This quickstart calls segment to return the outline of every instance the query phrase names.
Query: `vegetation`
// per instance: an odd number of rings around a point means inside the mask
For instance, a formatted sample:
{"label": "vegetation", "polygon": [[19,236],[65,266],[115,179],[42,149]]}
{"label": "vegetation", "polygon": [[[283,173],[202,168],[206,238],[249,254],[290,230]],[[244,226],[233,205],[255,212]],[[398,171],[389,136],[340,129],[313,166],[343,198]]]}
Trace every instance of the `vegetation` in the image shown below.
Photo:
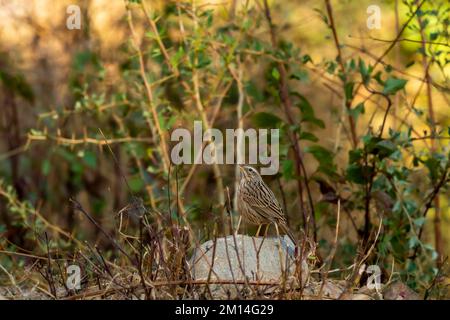
{"label": "vegetation", "polygon": [[[55,5],[54,16],[39,12],[20,2],[7,1],[0,13],[5,16],[0,52],[0,284],[19,298],[34,292],[46,297],[71,299],[99,297],[163,299],[209,297],[204,283],[191,279],[189,259],[193,249],[205,241],[233,233],[238,216],[232,202],[238,172],[235,165],[172,165],[170,154],[173,143],[169,135],[176,127],[192,130],[195,119],[207,128],[280,128],[280,173],[264,178],[285,208],[291,229],[297,234],[303,232],[317,244],[316,259],[312,262],[317,278],[347,279],[348,291],[366,284],[358,271],[362,265],[379,265],[383,283],[401,280],[426,299],[449,299],[449,267],[447,259],[450,247],[449,182],[450,163],[449,44],[449,4],[443,0],[422,0],[384,1],[381,6],[381,29],[367,28],[369,2],[330,1],[312,2],[252,0],[240,1],[164,1],[124,0],[106,4],[102,1],[77,1],[82,13],[81,30],[67,30],[64,0]],[[282,287],[268,295],[255,290],[248,297],[303,298],[301,289]],[[67,265],[80,265],[84,277],[81,290],[67,288]],[[249,226],[240,230],[252,235],[257,229]]]}

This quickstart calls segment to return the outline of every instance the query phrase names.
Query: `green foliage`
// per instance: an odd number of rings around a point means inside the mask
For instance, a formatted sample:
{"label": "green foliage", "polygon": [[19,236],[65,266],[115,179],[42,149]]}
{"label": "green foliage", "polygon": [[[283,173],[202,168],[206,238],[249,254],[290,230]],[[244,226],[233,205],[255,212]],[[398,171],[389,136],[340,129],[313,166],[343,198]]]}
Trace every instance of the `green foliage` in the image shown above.
{"label": "green foliage", "polygon": [[305,147],[305,152],[310,153],[314,156],[314,157],[319,163],[318,171],[322,172],[330,176],[332,176],[335,172],[336,168],[333,162],[333,160],[334,156],[333,156],[332,152],[331,152],[325,148],[319,145],[313,145],[311,146]]}
{"label": "green foliage", "polygon": [[398,91],[404,88],[405,85],[407,81],[403,79],[400,79],[389,77],[384,84],[383,93],[386,94],[394,94]]}
{"label": "green foliage", "polygon": [[[67,83],[57,100],[48,102],[35,92],[27,74],[1,65],[0,80],[3,91],[36,107],[27,119],[14,127],[13,121],[5,116],[6,158],[0,165],[0,195],[14,227],[23,227],[19,234],[28,242],[48,230],[48,224],[34,213],[39,208],[77,238],[98,237],[92,230],[80,230],[67,198],[82,198],[98,221],[109,223],[128,204],[127,197],[142,197],[150,213],[144,217],[159,228],[149,241],[166,243],[174,253],[177,244],[164,238],[178,230],[167,225],[172,219],[181,230],[189,223],[200,241],[223,235],[228,223],[222,220],[228,190],[232,199],[235,174],[233,165],[220,166],[218,172],[211,166],[175,166],[165,163],[171,145],[170,134],[177,127],[192,129],[193,120],[207,119],[215,129],[235,128],[241,119],[245,128],[280,128],[280,173],[271,185],[277,196],[283,194],[293,231],[304,227],[303,210],[313,211],[316,225],[309,235],[316,231],[322,256],[326,257],[333,248],[328,230],[336,227],[336,203],[340,200],[342,225],[347,229],[340,233],[333,265],[345,271],[359,253],[374,247],[365,263],[375,263],[398,275],[416,289],[428,288],[435,277],[438,253],[427,236],[435,197],[448,194],[449,152],[447,144],[450,128],[445,117],[430,119],[430,108],[423,105],[425,89],[411,97],[408,82],[415,69],[423,65],[422,57],[428,62],[433,94],[447,93],[448,46],[442,44],[448,39],[448,7],[431,0],[419,11],[395,46],[401,46],[401,64],[394,63],[391,53],[377,60],[378,54],[348,46],[342,37],[340,15],[334,19],[341,42],[337,49],[328,13],[315,10],[330,31],[324,38],[327,53],[314,52],[314,60],[304,50],[315,43],[304,45],[283,28],[291,27],[282,20],[273,21],[276,40],[272,42],[265,13],[258,6],[242,5],[233,15],[227,10],[176,2],[163,2],[160,7],[149,6],[147,17],[141,0],[128,0],[130,15],[121,20],[119,27],[128,28],[123,22],[131,18],[139,36],[135,39],[131,30],[125,29],[126,38],[117,50],[102,53],[93,39],[85,39],[73,49]],[[111,232],[127,234],[132,242],[138,231],[133,217],[120,216],[129,229]],[[75,249],[76,245],[55,236],[50,247]],[[412,14],[417,6],[416,1],[407,0],[400,7]],[[0,244],[13,251],[19,249],[1,239]],[[1,222],[0,235],[11,232]],[[428,130],[421,138],[422,121]],[[380,223],[382,227],[378,238],[374,237]],[[329,185],[315,185],[320,178]],[[39,241],[39,254],[46,253]],[[400,11],[402,23],[408,18]],[[273,10],[286,10],[274,4]],[[237,120],[238,107],[243,116]],[[224,189],[219,191],[219,177]],[[434,98],[435,107],[442,101]],[[107,255],[116,253],[108,248]]]}
{"label": "green foliage", "polygon": [[254,115],[252,119],[256,127],[263,128],[271,128],[279,126],[282,122],[282,120],[274,114],[265,112],[259,112]]}
{"label": "green foliage", "polygon": [[298,93],[293,93],[297,98],[298,96],[298,101],[296,105],[301,111],[301,122],[311,123],[312,124],[320,128],[324,128],[325,126],[323,120],[317,118],[315,115],[314,109],[307,99],[302,95]]}
{"label": "green foliage", "polygon": [[33,91],[31,87],[28,83],[23,75],[19,73],[14,74],[0,69],[0,82],[10,90],[15,93],[16,93],[24,99],[29,102],[34,102],[34,95]]}

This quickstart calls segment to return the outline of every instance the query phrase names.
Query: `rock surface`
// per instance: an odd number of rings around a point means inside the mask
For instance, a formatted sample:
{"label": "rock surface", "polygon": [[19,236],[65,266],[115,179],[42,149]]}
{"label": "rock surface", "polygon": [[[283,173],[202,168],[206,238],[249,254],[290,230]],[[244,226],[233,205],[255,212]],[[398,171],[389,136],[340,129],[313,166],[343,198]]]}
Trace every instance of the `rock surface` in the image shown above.
{"label": "rock surface", "polygon": [[[269,237],[265,238],[261,237],[256,238],[244,235],[231,235],[224,238],[218,238],[214,246],[214,241],[211,240],[204,243],[198,248],[194,252],[190,260],[192,277],[196,280],[199,280],[224,281],[223,284],[213,284],[209,285],[210,291],[214,298],[237,298],[245,285],[227,284],[227,282],[259,281],[280,283],[284,278],[288,282],[295,282],[298,277],[295,274],[296,268],[294,258],[294,245],[287,236],[281,237]],[[308,266],[305,260],[302,263],[302,282],[305,283],[309,275]]]}
{"label": "rock surface", "polygon": [[383,295],[385,300],[419,300],[423,299],[419,296],[419,294],[414,291],[405,284],[401,282],[397,281],[390,284],[386,286],[383,290]]}

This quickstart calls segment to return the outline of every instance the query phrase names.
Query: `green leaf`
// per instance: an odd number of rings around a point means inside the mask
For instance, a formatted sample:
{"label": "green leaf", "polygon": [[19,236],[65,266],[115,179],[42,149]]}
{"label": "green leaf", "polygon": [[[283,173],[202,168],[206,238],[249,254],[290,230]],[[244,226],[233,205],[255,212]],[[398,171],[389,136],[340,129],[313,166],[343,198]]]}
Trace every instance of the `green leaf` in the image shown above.
{"label": "green leaf", "polygon": [[30,129],[30,135],[35,136],[40,136],[45,134],[42,132],[43,131],[32,129]]}
{"label": "green leaf", "polygon": [[423,111],[414,106],[412,106],[412,109],[415,114],[419,117],[423,115],[424,113]]}
{"label": "green leaf", "polygon": [[439,255],[436,250],[433,249],[431,252],[432,256],[431,254],[431,258],[434,262],[439,256]]}
{"label": "green leaf", "polygon": [[368,135],[363,137],[364,146],[367,153],[372,154],[377,156],[380,160],[390,156],[392,154],[397,150],[397,145],[390,140],[386,140],[375,136]]}
{"label": "green leaf", "polygon": [[439,33],[437,32],[434,32],[430,33],[430,40],[433,41],[437,39],[439,35]]}
{"label": "green leaf", "polygon": [[274,79],[278,81],[280,78],[280,74],[277,68],[273,68],[271,74]]}
{"label": "green leaf", "polygon": [[302,113],[301,122],[308,122],[317,126],[321,128],[325,128],[325,125],[323,121],[315,117],[315,114],[313,108],[307,99],[302,95],[296,92],[292,93],[299,98],[299,102],[295,106],[299,107]]}
{"label": "green leaf", "polygon": [[133,192],[137,192],[141,191],[144,187],[144,183],[140,177],[141,176],[135,176],[129,179],[129,185],[130,187]]}
{"label": "green leaf", "polygon": [[373,168],[369,166],[366,166],[355,163],[353,163],[348,166],[346,170],[346,177],[348,181],[353,182],[357,184],[364,184],[368,182],[369,178],[373,171]]}
{"label": "green leaf", "polygon": [[242,25],[242,29],[245,31],[249,30],[252,24],[252,20],[250,19],[245,19]]}
{"label": "green leaf", "polygon": [[352,100],[353,98],[353,94],[354,82],[347,82],[344,87],[345,91],[345,97],[347,101]]}
{"label": "green leaf", "polygon": [[278,126],[282,121],[280,118],[273,114],[265,112],[260,112],[255,114],[252,118],[252,120],[255,125],[256,126],[260,128],[274,128]]}
{"label": "green leaf", "polygon": [[308,140],[313,142],[317,142],[319,140],[314,134],[307,132],[301,132],[300,136],[299,137],[300,140]]}
{"label": "green leaf", "polygon": [[262,44],[261,41],[256,40],[258,39],[253,39],[252,46],[251,48],[256,51],[258,52],[263,50],[264,48],[263,42]]}
{"label": "green leaf", "polygon": [[350,150],[349,153],[349,162],[352,163],[358,162],[363,156],[363,150],[359,148],[358,149]]}
{"label": "green leaf", "polygon": [[414,66],[415,61],[413,60],[409,62],[405,65],[405,68],[408,68],[412,66],[413,64]]}
{"label": "green leaf", "polygon": [[16,93],[29,102],[33,102],[35,98],[32,88],[25,78],[22,74],[11,74],[4,71],[0,69],[0,82],[7,88],[12,91]]}
{"label": "green leaf", "polygon": [[351,117],[355,119],[355,121],[357,120],[360,114],[364,114],[365,113],[365,109],[363,101],[356,106],[348,111]]}
{"label": "green leaf", "polygon": [[429,157],[431,158],[428,158],[424,161],[422,161],[427,168],[428,168],[430,177],[433,182],[437,180],[438,178],[439,161],[438,159],[434,157]]}
{"label": "green leaf", "polygon": [[394,78],[395,77],[389,77],[384,84],[383,93],[386,94],[391,95],[389,94],[394,94],[398,91],[404,88],[407,82],[407,80]]}
{"label": "green leaf", "polygon": [[374,78],[377,82],[379,84],[384,86],[384,82],[381,78],[381,71],[379,71],[373,76],[373,80]]}
{"label": "green leaf", "polygon": [[311,153],[314,157],[319,163],[319,167],[318,170],[328,175],[332,175],[335,171],[335,166],[333,162],[333,160],[334,156],[332,152],[323,147],[319,145],[312,145],[314,146],[309,146],[304,148],[305,153]]}
{"label": "green leaf", "polygon": [[294,174],[294,164],[292,160],[288,159],[282,161],[282,174],[285,180],[290,180],[293,178]]}
{"label": "green leaf", "polygon": [[424,217],[421,217],[414,219],[414,224],[419,227],[423,226],[426,220],[426,218]]}
{"label": "green leaf", "polygon": [[102,199],[101,199],[96,198],[92,199],[92,209],[93,213],[97,215],[101,214],[101,213],[106,205],[106,201]]}
{"label": "green leaf", "polygon": [[42,173],[44,176],[48,176],[49,173],[51,168],[51,164],[49,160],[50,159],[45,159],[42,164],[41,171],[42,169]]}
{"label": "green leaf", "polygon": [[381,140],[383,141],[379,141],[376,145],[376,148],[374,149],[380,158],[381,159],[389,156],[397,150],[397,147],[392,141],[388,140]]}
{"label": "green leaf", "polygon": [[349,69],[353,71],[353,69],[354,71],[356,67],[355,60],[353,59],[351,59],[349,63],[347,63]]}
{"label": "green leaf", "polygon": [[416,235],[409,237],[408,245],[409,249],[412,249],[416,247],[420,242]]}
{"label": "green leaf", "polygon": [[367,151],[369,153],[373,153],[373,151],[376,147],[376,144],[384,139],[374,136],[370,135],[372,134],[368,134],[364,136],[363,135],[362,140],[364,144],[364,147]]}
{"label": "green leaf", "polygon": [[264,96],[253,81],[247,81],[245,85],[245,89],[248,95],[255,99],[257,102],[261,102],[264,101]]}
{"label": "green leaf", "polygon": [[372,70],[371,69],[373,68],[367,68],[364,61],[360,59],[359,62],[359,70],[364,83],[367,85],[370,80],[370,75]]}
{"label": "green leaf", "polygon": [[71,170],[75,173],[78,174],[82,174],[83,172],[83,167],[81,163],[79,162],[72,162],[70,168],[71,166]]}
{"label": "green leaf", "polygon": [[95,153],[89,150],[86,150],[84,153],[83,160],[85,164],[89,167],[93,169],[95,169],[97,165],[97,158]]}
{"label": "green leaf", "polygon": [[407,267],[407,272],[410,274],[414,274],[416,273],[418,268],[417,269],[417,265],[413,260],[409,259],[408,258]]}
{"label": "green leaf", "polygon": [[202,15],[202,16],[206,16],[207,17],[206,24],[206,25],[208,28],[212,26],[213,20],[213,10],[206,10]]}
{"label": "green leaf", "polygon": [[182,46],[181,45],[178,49],[177,53],[171,56],[170,58],[170,62],[172,66],[172,67],[176,68],[178,65],[181,59],[184,55],[184,50]]}
{"label": "green leaf", "polygon": [[387,140],[374,136],[372,136],[368,135],[363,137],[365,148],[369,154],[377,155],[380,159],[382,159],[389,156],[397,150],[397,145],[392,142],[391,140]]}
{"label": "green leaf", "polygon": [[319,16],[323,21],[327,26],[328,24],[328,17],[324,12],[317,8],[313,8],[314,11],[318,13]]}
{"label": "green leaf", "polygon": [[124,145],[125,146],[125,150],[131,155],[141,158],[145,157],[147,154],[146,148],[145,147],[142,143],[136,142],[132,142]]}
{"label": "green leaf", "polygon": [[302,59],[302,63],[305,64],[308,62],[312,62],[312,60],[310,56],[310,55],[307,54],[303,56]]}
{"label": "green leaf", "polygon": [[333,61],[327,61],[326,64],[327,68],[327,72],[330,74],[334,74],[335,71],[337,67],[337,64]]}
{"label": "green leaf", "polygon": [[297,71],[292,73],[290,78],[298,80],[302,82],[307,82],[309,79],[308,73],[304,70],[299,70]]}
{"label": "green leaf", "polygon": [[304,148],[304,152],[310,153],[320,162],[326,164],[331,164],[333,160],[333,156],[332,152],[323,147],[319,145],[312,145],[314,146],[309,146]]}
{"label": "green leaf", "polygon": [[203,51],[199,51],[197,57],[198,61],[196,67],[197,69],[201,69],[209,65],[212,61],[210,57]]}

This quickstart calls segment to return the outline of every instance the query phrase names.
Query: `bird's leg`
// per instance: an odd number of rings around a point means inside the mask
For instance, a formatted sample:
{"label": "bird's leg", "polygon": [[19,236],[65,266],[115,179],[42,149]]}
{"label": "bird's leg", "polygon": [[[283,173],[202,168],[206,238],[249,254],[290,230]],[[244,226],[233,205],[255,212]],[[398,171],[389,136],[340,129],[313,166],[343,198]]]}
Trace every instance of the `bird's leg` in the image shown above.
{"label": "bird's leg", "polygon": [[258,237],[262,226],[262,224],[259,224],[255,237]]}
{"label": "bird's leg", "polygon": [[280,236],[278,226],[279,225],[275,222],[274,224],[276,229],[276,233],[278,237]]}
{"label": "bird's leg", "polygon": [[237,227],[235,231],[235,237],[237,235],[239,230],[242,218],[242,217],[240,214]]}
{"label": "bird's leg", "polygon": [[265,233],[264,232],[264,237],[267,237],[267,234],[270,227],[270,224],[266,224]]}

